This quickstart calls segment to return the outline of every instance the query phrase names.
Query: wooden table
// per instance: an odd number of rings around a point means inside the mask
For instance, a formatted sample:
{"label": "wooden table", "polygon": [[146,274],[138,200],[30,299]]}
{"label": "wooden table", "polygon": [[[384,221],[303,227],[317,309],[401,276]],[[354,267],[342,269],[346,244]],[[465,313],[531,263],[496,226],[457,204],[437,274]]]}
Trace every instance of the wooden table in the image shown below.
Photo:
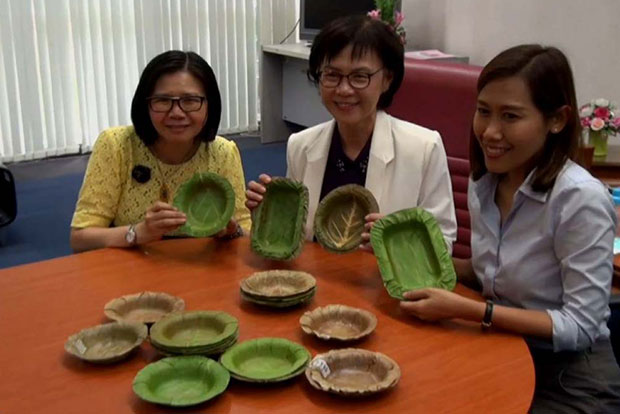
{"label": "wooden table", "polygon": [[[320,305],[342,303],[371,310],[378,318],[378,328],[368,339],[354,345],[363,348],[383,352],[398,362],[402,371],[401,381],[396,388],[384,394],[362,399],[349,399],[324,393],[312,388],[302,376],[288,382],[270,386],[245,384],[232,380],[227,391],[215,400],[177,412],[246,413],[408,412],[413,413],[525,413],[533,396],[534,369],[526,344],[520,336],[496,332],[482,333],[477,324],[456,321],[434,324],[420,322],[400,312],[398,302],[388,296],[382,285],[374,256],[363,252],[340,255],[327,253],[315,244],[307,244],[300,258],[290,263],[273,262],[262,259],[251,252],[247,238],[228,242],[200,239],[168,240],[152,244],[140,250],[106,249],[7,269],[0,271],[0,413],[155,413],[176,411],[142,401],[132,392],[132,381],[139,369],[160,357],[147,342],[127,361],[108,366],[90,365],[64,353],[63,344],[69,335],[84,328],[104,322],[103,307],[108,300],[126,294],[147,290],[167,292],[185,298],[187,309],[219,309],[230,313],[240,320],[240,341],[263,336],[284,337],[303,344],[314,355],[340,345],[326,343],[304,334],[297,321],[303,312]],[[240,280],[253,272],[272,268],[288,268],[308,271],[317,277],[318,291],[314,299],[308,306],[286,310],[269,310],[241,301],[238,291]],[[475,293],[457,285],[457,291],[475,297]]]}

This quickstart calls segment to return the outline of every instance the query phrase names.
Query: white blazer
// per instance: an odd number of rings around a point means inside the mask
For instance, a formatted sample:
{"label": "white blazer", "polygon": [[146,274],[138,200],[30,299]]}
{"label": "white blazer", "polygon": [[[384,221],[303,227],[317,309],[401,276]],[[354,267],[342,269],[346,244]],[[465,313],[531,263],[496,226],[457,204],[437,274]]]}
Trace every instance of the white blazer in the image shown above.
{"label": "white blazer", "polygon": [[[382,111],[378,111],[372,138],[365,187],[372,192],[377,201],[382,214],[388,214],[399,210],[419,206],[432,213],[437,220],[444,235],[449,251],[456,238],[457,228],[451,183],[445,151],[439,133],[393,117]],[[309,189],[308,215],[306,225],[306,237],[311,240],[313,236],[313,222],[319,199],[335,122],[332,120],[291,135],[287,145],[287,178],[303,182]]]}

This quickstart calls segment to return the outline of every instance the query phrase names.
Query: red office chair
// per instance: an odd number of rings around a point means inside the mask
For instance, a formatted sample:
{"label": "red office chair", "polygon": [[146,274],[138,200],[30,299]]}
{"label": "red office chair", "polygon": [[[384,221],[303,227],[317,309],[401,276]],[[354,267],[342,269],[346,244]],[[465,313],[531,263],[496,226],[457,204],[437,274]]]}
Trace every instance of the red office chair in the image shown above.
{"label": "red office chair", "polygon": [[446,152],[451,176],[458,229],[457,230],[457,239],[453,246],[453,256],[459,258],[467,258],[471,257],[470,240],[470,220],[467,205],[467,190],[469,171],[469,140],[472,121],[476,105],[476,85],[481,68],[477,66],[447,62],[405,59],[405,76],[402,84],[388,112],[397,117],[437,131],[441,134]]}

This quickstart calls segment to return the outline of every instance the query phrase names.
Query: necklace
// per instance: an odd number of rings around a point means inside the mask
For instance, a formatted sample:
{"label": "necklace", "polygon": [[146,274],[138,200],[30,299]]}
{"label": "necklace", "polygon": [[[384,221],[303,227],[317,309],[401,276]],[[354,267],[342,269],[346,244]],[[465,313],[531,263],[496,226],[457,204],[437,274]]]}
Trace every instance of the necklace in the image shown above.
{"label": "necklace", "polygon": [[[152,149],[150,151],[154,158],[156,167],[160,177],[161,181],[161,185],[160,189],[159,200],[166,203],[170,202],[171,191],[161,168],[160,161]],[[177,164],[176,174],[181,168],[177,168],[191,159],[200,145],[200,141],[197,141],[190,149],[179,164]]]}

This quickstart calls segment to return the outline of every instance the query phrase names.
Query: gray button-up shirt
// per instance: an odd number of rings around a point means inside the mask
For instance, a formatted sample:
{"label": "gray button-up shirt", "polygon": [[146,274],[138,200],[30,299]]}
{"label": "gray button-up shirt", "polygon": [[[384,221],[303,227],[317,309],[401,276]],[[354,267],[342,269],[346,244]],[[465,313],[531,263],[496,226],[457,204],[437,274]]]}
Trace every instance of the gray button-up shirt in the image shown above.
{"label": "gray button-up shirt", "polygon": [[[585,349],[600,338],[608,338],[609,332],[606,323],[610,313],[608,304],[613,270],[613,256],[612,249],[616,223],[616,213],[610,195],[603,184],[574,162],[568,161],[559,175],[552,189],[545,193],[534,192],[531,187],[532,171],[515,194],[512,209],[502,225],[499,209],[494,200],[498,181],[498,175],[488,173],[476,182],[469,181],[468,202],[472,226],[472,262],[475,273],[483,288],[483,295],[502,305],[537,310],[545,310],[553,321],[553,347],[555,351]],[[531,345],[551,349],[551,344],[538,340],[528,339]]]}

